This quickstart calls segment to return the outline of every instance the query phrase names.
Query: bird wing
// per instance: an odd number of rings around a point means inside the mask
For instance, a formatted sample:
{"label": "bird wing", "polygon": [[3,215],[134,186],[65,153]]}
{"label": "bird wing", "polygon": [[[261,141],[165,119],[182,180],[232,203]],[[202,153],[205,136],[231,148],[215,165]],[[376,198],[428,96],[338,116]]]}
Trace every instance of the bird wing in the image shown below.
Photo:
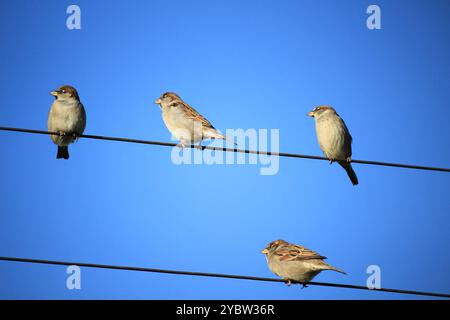
{"label": "bird wing", "polygon": [[348,135],[350,143],[350,145],[352,144],[353,140],[353,139],[345,122],[339,115],[339,114],[336,113],[337,116],[342,124],[343,127],[345,131]]}
{"label": "bird wing", "polygon": [[346,136],[348,139],[348,143],[346,144],[348,149],[347,152],[348,152],[348,156],[351,157],[352,155],[352,147],[353,139],[343,119],[339,117],[343,125],[344,131],[345,129]]}
{"label": "bird wing", "polygon": [[82,135],[86,127],[86,112],[84,107],[82,103],[80,101],[79,105],[80,109],[80,119],[79,124],[76,129],[78,131],[75,133]]}
{"label": "bird wing", "polygon": [[280,248],[276,252],[277,256],[278,256],[280,261],[297,261],[313,259],[326,259],[326,257],[322,256],[316,252],[299,245],[291,245]]}
{"label": "bird wing", "polygon": [[182,104],[184,108],[183,109],[187,117],[192,119],[196,121],[200,121],[201,122],[203,127],[208,127],[214,129],[215,129],[211,123],[204,117],[200,114],[192,107],[185,102],[183,100]]}

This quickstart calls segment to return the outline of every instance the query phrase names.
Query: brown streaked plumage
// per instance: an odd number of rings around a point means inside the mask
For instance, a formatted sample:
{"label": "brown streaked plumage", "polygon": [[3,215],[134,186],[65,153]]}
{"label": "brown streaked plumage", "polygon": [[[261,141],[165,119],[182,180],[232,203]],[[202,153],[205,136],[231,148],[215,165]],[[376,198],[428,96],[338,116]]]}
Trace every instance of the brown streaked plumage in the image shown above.
{"label": "brown streaked plumage", "polygon": [[201,122],[203,126],[210,128],[215,129],[213,125],[204,117],[199,113],[192,107],[184,101],[175,93],[171,92],[167,92],[161,97],[168,97],[172,98],[175,103],[172,105],[177,106],[179,106],[185,113],[187,117]]}
{"label": "brown streaked plumage", "polygon": [[328,264],[323,261],[326,257],[319,254],[318,253],[303,246],[289,243],[283,240],[275,240],[268,244],[266,248],[261,252],[265,255],[270,270],[277,275],[281,277],[289,284],[293,281],[299,282],[305,284],[310,281],[323,270],[331,270],[345,274],[345,272]]}
{"label": "brown streaked plumage", "polygon": [[227,140],[226,136],[222,134],[204,117],[192,107],[181,99],[176,93],[170,92],[165,92],[154,102],[161,107],[163,120],[166,126],[173,136],[180,141],[180,146],[182,147],[200,142],[200,145],[203,139],[220,139]]}

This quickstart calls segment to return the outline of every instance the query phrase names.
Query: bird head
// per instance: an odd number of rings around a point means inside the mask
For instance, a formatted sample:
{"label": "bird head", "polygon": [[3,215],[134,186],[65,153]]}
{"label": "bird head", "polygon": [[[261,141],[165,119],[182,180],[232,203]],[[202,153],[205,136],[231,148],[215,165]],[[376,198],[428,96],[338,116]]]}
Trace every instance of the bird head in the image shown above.
{"label": "bird head", "polygon": [[319,106],[310,111],[307,115],[311,117],[315,117],[316,118],[321,116],[322,114],[330,112],[335,112],[335,110],[330,106],[324,105],[320,105],[322,106]]}
{"label": "bird head", "polygon": [[72,99],[79,101],[79,96],[76,89],[73,87],[69,85],[64,85],[55,90],[51,91],[50,94],[54,96],[56,100],[64,101]]}
{"label": "bird head", "polygon": [[169,106],[171,104],[175,101],[182,101],[180,97],[175,93],[171,92],[167,92],[163,94],[153,102],[155,102],[155,104],[157,104],[161,107]]}
{"label": "bird head", "polygon": [[279,247],[287,244],[287,242],[283,240],[276,240],[271,242],[266,246],[267,247],[260,252],[264,254],[266,255],[266,256],[278,249]]}

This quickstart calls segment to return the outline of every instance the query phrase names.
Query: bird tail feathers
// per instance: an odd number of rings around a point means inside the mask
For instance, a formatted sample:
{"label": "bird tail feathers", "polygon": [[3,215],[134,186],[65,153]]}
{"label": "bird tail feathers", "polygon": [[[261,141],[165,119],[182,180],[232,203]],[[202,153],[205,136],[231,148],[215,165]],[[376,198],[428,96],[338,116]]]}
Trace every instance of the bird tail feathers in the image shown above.
{"label": "bird tail feathers", "polygon": [[347,174],[351,181],[353,185],[358,185],[359,182],[357,176],[350,163],[346,161],[340,161],[339,164],[346,170]]}
{"label": "bird tail feathers", "polygon": [[235,145],[237,145],[238,144],[224,135],[222,134],[218,131],[214,129],[209,129],[211,130],[207,130],[207,137],[210,138],[217,139],[221,139],[229,142]]}
{"label": "bird tail feathers", "polygon": [[347,275],[347,273],[342,270],[341,270],[330,265],[327,265],[328,269],[326,270],[331,270]]}
{"label": "bird tail feathers", "polygon": [[68,146],[58,146],[57,159],[69,159],[69,155]]}

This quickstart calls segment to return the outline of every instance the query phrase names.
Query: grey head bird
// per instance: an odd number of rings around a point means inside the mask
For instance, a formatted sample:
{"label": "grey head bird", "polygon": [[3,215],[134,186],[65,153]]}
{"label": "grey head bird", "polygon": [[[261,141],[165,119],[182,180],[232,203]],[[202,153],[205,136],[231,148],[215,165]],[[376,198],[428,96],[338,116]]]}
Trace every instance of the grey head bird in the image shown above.
{"label": "grey head bird", "polygon": [[222,134],[204,117],[193,108],[181,99],[176,93],[170,92],[166,92],[154,101],[161,107],[163,120],[166,126],[173,136],[180,141],[179,146],[183,148],[187,145],[191,145],[199,142],[200,144],[205,139],[218,139],[227,140],[233,143],[232,141],[228,140],[226,136]]}
{"label": "grey head bird", "polygon": [[86,114],[83,105],[80,101],[77,91],[73,86],[65,85],[49,93],[55,97],[55,99],[51,106],[51,107],[48,117],[48,131],[61,133],[58,135],[50,135],[53,142],[58,145],[57,159],[69,159],[69,153],[68,146],[76,140],[78,136],[83,134],[86,124]]}
{"label": "grey head bird", "polygon": [[330,265],[323,261],[323,260],[327,258],[315,252],[300,245],[292,244],[282,240],[275,240],[268,244],[266,248],[261,251],[265,256],[270,270],[275,274],[286,280],[286,284],[290,285],[292,280],[303,284],[303,287],[322,271],[326,270],[330,270],[345,274],[345,272]]}
{"label": "grey head bird", "polygon": [[351,166],[352,146],[352,137],[344,121],[331,106],[322,105],[317,107],[308,113],[308,116],[314,117],[317,137],[320,148],[331,163],[337,161],[346,171],[353,185],[357,185],[359,183],[356,174]]}

